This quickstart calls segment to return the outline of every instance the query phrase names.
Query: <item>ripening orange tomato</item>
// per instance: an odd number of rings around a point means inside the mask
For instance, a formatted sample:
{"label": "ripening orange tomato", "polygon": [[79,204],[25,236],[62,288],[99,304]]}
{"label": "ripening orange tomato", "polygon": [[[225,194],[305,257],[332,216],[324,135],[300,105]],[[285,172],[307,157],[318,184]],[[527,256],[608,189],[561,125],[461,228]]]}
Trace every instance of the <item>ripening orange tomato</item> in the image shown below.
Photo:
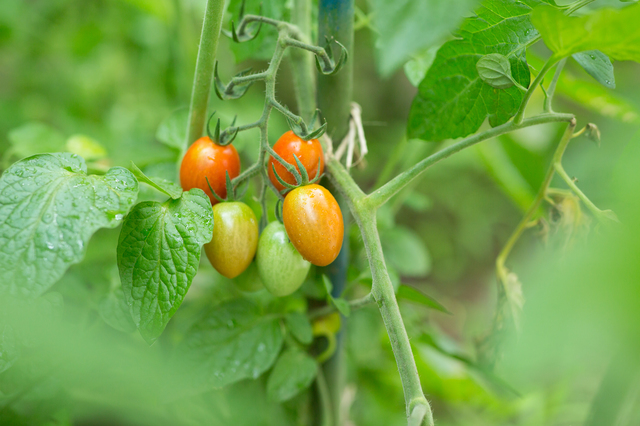
{"label": "ripening orange tomato", "polygon": [[193,188],[200,188],[209,196],[212,206],[219,202],[212,194],[205,178],[208,178],[210,185],[219,197],[225,198],[227,194],[226,189],[226,177],[225,173],[227,170],[231,179],[238,176],[240,172],[240,158],[235,148],[230,144],[226,146],[221,146],[214,143],[209,137],[205,136],[195,141],[187,151],[183,158],[180,169],[180,182],[183,190],[187,191]]}
{"label": "ripening orange tomato", "polygon": [[294,189],[286,195],[283,205],[283,222],[289,238],[302,257],[317,266],[325,266],[331,263],[338,255],[341,249],[344,233],[343,217],[339,205],[331,193],[322,186],[315,184],[311,184]]}
{"label": "ripening orange tomato", "polygon": [[[312,139],[308,141],[304,141],[293,133],[293,131],[289,131],[282,135],[273,147],[274,151],[290,164],[294,165],[298,171],[300,171],[294,158],[294,154],[296,155],[305,168],[311,181],[317,174],[322,174],[324,170],[324,159],[322,147],[320,143],[317,139]],[[274,174],[272,164],[274,165],[279,177],[286,182],[293,185],[297,184],[296,180],[293,174],[287,171],[283,165],[277,160],[274,157],[270,156],[267,164],[269,177],[274,186],[280,191],[286,189],[277,179]]]}

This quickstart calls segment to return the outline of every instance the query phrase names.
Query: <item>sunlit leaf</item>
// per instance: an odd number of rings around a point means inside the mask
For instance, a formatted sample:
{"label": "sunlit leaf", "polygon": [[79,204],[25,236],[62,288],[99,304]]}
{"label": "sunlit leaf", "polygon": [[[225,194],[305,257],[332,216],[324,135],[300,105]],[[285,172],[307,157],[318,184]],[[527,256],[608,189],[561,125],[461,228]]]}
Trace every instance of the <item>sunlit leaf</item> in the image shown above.
{"label": "sunlit leaf", "polygon": [[581,17],[566,16],[561,10],[546,5],[535,9],[532,15],[532,21],[542,37],[545,43],[555,54],[559,59],[580,52],[598,50],[615,60],[623,61],[628,60],[640,62],[640,26],[636,23],[640,22],[640,4],[635,4],[620,10],[605,8]]}
{"label": "sunlit leaf", "polygon": [[492,126],[503,124],[515,114],[522,100],[523,92],[516,86],[505,89],[497,89],[482,80],[475,65],[485,55],[497,53],[509,58],[513,80],[523,87],[528,87],[531,78],[525,55],[526,46],[539,35],[530,21],[531,9],[542,3],[537,0],[485,0],[475,16],[465,20],[457,34],[460,38],[445,43],[439,50],[433,63],[419,87],[419,91],[411,107],[407,131],[409,137],[432,141],[461,137],[474,133],[487,118]]}
{"label": "sunlit leaf", "polygon": [[199,189],[193,189],[188,192],[184,192],[181,198],[168,200],[164,203],[154,202],[143,202],[138,204],[125,219],[118,242],[118,266],[125,298],[135,323],[146,342],[152,343],[161,333],[182,302],[198,269],[202,246],[211,240],[213,229],[213,214],[210,203],[203,191]]}
{"label": "sunlit leaf", "polygon": [[4,172],[0,180],[0,292],[36,296],[43,293],[61,277],[69,266],[80,261],[84,256],[89,239],[99,228],[112,228],[118,226],[137,198],[138,184],[131,172],[120,167],[111,168],[104,176],[87,175],[84,160],[73,154],[40,154],[18,162]]}

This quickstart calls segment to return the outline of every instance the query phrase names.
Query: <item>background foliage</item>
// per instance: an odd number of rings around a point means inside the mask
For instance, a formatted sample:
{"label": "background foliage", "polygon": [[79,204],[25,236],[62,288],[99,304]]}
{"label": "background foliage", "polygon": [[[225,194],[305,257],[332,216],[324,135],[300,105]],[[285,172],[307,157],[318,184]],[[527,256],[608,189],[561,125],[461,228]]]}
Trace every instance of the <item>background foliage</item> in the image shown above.
{"label": "background foliage", "polygon": [[[624,406],[618,425],[640,423],[637,356],[640,318],[638,312],[638,191],[640,66],[629,62],[615,62],[615,90],[600,85],[575,62],[570,60],[558,84],[555,110],[575,112],[580,123],[596,122],[603,136],[600,148],[583,138],[574,140],[565,156],[565,166],[597,205],[615,209],[626,229],[605,230],[572,204],[553,211],[548,226],[527,232],[511,257],[511,268],[519,273],[526,301],[520,338],[509,340],[497,370],[491,374],[473,362],[476,341],[490,328],[495,302],[495,258],[540,185],[562,127],[551,125],[526,129],[476,146],[438,165],[379,211],[379,228],[393,279],[434,296],[451,314],[424,309],[406,289],[400,302],[424,387],[440,425],[550,425],[583,424],[597,404]],[[120,229],[101,229],[91,238],[84,261],[72,267],[34,307],[4,297],[0,304],[0,424],[264,424],[283,425],[305,423],[305,393],[285,403],[288,383],[274,371],[257,379],[282,344],[281,330],[273,320],[259,316],[264,297],[242,303],[228,302],[238,291],[203,259],[183,304],[154,346],[149,347],[135,331],[136,325],[123,312],[115,249]],[[170,145],[172,128],[155,129],[172,113],[187,106],[204,4],[202,0],[122,0],[102,1],[60,0],[4,0],[0,5],[0,149],[3,171],[18,159],[41,152],[71,151],[84,157],[90,170],[137,164],[146,174],[175,181],[178,150]],[[473,50],[474,19],[464,20],[456,42],[450,34],[478,5],[472,1],[426,2],[357,1],[354,98],[362,107],[370,152],[365,166],[352,172],[363,188],[373,188],[442,145],[404,137],[413,98],[446,72],[447,49],[434,53],[441,44]],[[344,403],[356,425],[405,425],[401,385],[387,336],[375,306],[352,313],[347,336],[348,386]],[[217,385],[246,378],[223,390],[195,392],[169,355],[175,346],[197,347],[212,332],[236,318],[261,318],[260,333],[241,335],[248,345],[263,345],[264,356],[222,346],[234,356],[251,358],[255,370],[224,372]],[[263,68],[275,36],[266,27],[256,43],[237,46],[224,37],[218,51],[221,75],[229,76],[246,67]],[[237,113],[245,124],[260,117],[263,93],[254,88],[241,100],[223,103],[213,96],[210,105],[227,125]],[[350,237],[353,256],[350,295],[365,294],[367,264],[355,226]],[[234,142],[246,166],[255,160],[257,133],[245,132]],[[283,104],[296,107],[286,64],[279,77],[278,96]],[[264,14],[286,19],[291,4],[281,1],[264,1]],[[539,70],[549,51],[540,43],[526,56],[530,65]],[[308,378],[315,374],[299,353],[286,353]],[[167,198],[141,184],[139,200],[158,201]],[[270,128],[272,142],[288,128],[276,114]],[[460,135],[426,131],[410,135],[436,141]],[[474,111],[469,129],[476,130],[492,111]],[[603,392],[605,373],[614,391],[630,386],[632,393]],[[245,200],[259,213],[255,188],[250,188]],[[305,286],[306,295],[323,294],[312,281]],[[597,1],[589,7],[622,6],[619,2]],[[531,104],[532,113],[543,100],[539,90]],[[207,362],[206,354],[198,353],[190,363]],[[502,45],[480,53],[508,53]],[[237,14],[238,2],[232,1],[229,10]],[[286,303],[305,304],[301,296]],[[514,58],[512,70],[523,65]],[[425,70],[435,64],[423,82]]]}

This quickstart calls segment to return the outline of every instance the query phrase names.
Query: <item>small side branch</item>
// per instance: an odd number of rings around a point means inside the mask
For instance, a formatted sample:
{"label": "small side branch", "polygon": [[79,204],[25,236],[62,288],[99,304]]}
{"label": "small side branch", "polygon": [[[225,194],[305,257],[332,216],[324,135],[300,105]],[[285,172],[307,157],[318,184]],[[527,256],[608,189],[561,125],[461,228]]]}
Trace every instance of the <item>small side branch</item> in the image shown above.
{"label": "small side branch", "polygon": [[518,129],[546,123],[557,122],[569,122],[575,118],[572,114],[568,114],[553,113],[551,114],[542,114],[525,120],[519,124],[511,121],[481,133],[470,136],[454,144],[447,147],[424,159],[411,168],[402,173],[369,195],[367,197],[367,203],[374,208],[379,208],[409,183],[418,177],[431,166],[440,161],[462,150],[478,143]]}
{"label": "small side branch", "polygon": [[518,111],[515,116],[513,120],[514,123],[519,125],[523,122],[526,108],[531,97],[536,88],[541,84],[545,77],[547,73],[559,59],[554,56],[551,56],[544,65],[530,86],[525,94]]}
{"label": "small side branch", "polygon": [[553,113],[552,106],[552,102],[555,91],[559,77],[562,71],[567,59],[563,58],[558,64],[555,71],[554,76],[546,91],[544,106],[544,111],[548,113]]}
{"label": "small side branch", "polygon": [[615,213],[611,210],[601,210],[578,188],[574,180],[569,177],[564,168],[561,162],[555,162],[554,165],[555,170],[558,174],[578,197],[599,220],[611,220],[619,223],[619,221]]}

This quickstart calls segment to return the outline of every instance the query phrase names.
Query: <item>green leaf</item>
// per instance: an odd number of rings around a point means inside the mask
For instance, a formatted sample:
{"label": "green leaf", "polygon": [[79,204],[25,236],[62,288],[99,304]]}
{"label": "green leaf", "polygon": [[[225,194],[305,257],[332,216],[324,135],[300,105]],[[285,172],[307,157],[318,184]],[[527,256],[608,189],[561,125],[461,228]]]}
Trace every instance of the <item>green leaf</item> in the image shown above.
{"label": "green leaf", "polygon": [[[559,78],[556,90],[556,94],[575,103],[578,106],[625,123],[640,123],[640,110],[626,99],[620,96],[615,92],[607,89],[601,85],[591,81],[587,81],[579,78],[565,67]],[[543,62],[532,56],[532,65],[537,68],[542,66]]]}
{"label": "green leaf", "polygon": [[530,14],[533,7],[541,3],[537,0],[485,0],[475,16],[464,21],[458,34],[460,38],[446,43],[440,48],[433,63],[419,87],[419,92],[412,104],[407,129],[409,137],[432,141],[466,136],[475,132],[488,117],[491,127],[505,123],[516,113],[523,97],[522,91],[516,86],[499,90],[482,80],[476,67],[477,62],[485,55],[499,53],[509,59],[513,80],[521,86],[529,87],[530,75],[525,55],[526,45],[534,40],[538,35],[530,20]]}
{"label": "green leaf", "polygon": [[345,317],[349,317],[351,312],[351,309],[349,304],[348,301],[342,298],[332,298],[332,301],[337,310]]}
{"label": "green leaf", "polygon": [[615,79],[613,65],[607,55],[597,50],[575,53],[571,56],[584,68],[584,70],[597,81],[606,87],[614,89],[615,87]]}
{"label": "green leaf", "polygon": [[296,349],[291,349],[286,351],[280,356],[268,378],[267,385],[267,394],[270,399],[277,402],[283,402],[292,398],[310,386],[317,374],[318,368],[316,361],[304,352]]}
{"label": "green leaf", "polygon": [[181,150],[185,147],[188,121],[188,116],[189,110],[186,108],[182,108],[174,112],[161,122],[156,132],[156,138],[161,142],[169,147]]}
{"label": "green leaf", "polygon": [[65,151],[65,137],[58,131],[45,124],[37,122],[31,122],[12,130],[8,134],[8,138],[11,145],[11,152],[16,156],[22,159],[29,156],[42,153],[51,153]]}
{"label": "green leaf", "polygon": [[370,0],[374,24],[377,31],[376,51],[377,67],[380,74],[386,77],[390,75],[408,60],[416,53],[442,41],[458,25],[462,18],[468,15],[477,2],[476,0],[451,0],[447,1],[435,0],[397,0],[393,1],[383,0]]}
{"label": "green leaf", "polygon": [[12,366],[19,356],[19,349],[17,340],[13,329],[10,325],[4,324],[0,324],[0,373],[4,372]]}
{"label": "green leaf", "polygon": [[444,306],[434,299],[417,289],[406,285],[400,285],[397,294],[398,299],[402,299],[423,305],[435,310],[450,314],[451,312],[447,310]]}
{"label": "green leaf", "polygon": [[61,277],[70,265],[77,263],[83,258],[90,238],[99,228],[115,228],[133,204],[137,196],[138,184],[132,173],[122,167],[114,167],[103,176],[87,175],[85,161],[74,154],[60,153],[36,155],[18,162],[5,171],[0,179],[0,292],[33,296],[43,293]]}
{"label": "green leaf", "polygon": [[247,378],[256,378],[271,367],[275,361],[282,345],[283,335],[278,317],[271,315],[264,315],[257,305],[247,299],[236,299],[213,308],[186,333],[180,352],[192,369],[197,383],[207,388],[222,387]]}
{"label": "green leaf", "polygon": [[591,14],[580,17],[567,16],[561,11],[555,8],[547,6],[542,6],[535,9],[532,15],[532,21],[540,33],[545,43],[558,59],[577,53],[594,50],[598,50],[613,59],[621,61],[628,60],[640,62],[640,10],[640,4],[635,4],[619,10],[606,8],[598,10]]}
{"label": "green leaf", "polygon": [[434,46],[424,51],[420,54],[412,57],[412,59],[406,62],[404,66],[404,71],[411,84],[417,87],[424,78],[427,72],[430,68],[435,58],[439,46]]}
{"label": "green leaf", "polygon": [[431,260],[427,249],[422,240],[416,236],[415,232],[400,226],[380,232],[380,236],[386,261],[397,270],[400,275],[411,277],[422,277],[428,274],[431,268]]}
{"label": "green leaf", "polygon": [[511,76],[511,66],[508,58],[498,53],[493,53],[484,56],[476,63],[476,68],[480,77],[484,82],[497,89],[506,89],[514,85],[514,82]]}
{"label": "green leaf", "polygon": [[132,161],[131,164],[131,168],[133,173],[139,182],[145,183],[174,199],[179,199],[182,195],[183,191],[180,185],[175,184],[175,183],[165,179],[158,177],[150,178],[143,173]]}
{"label": "green leaf", "polygon": [[66,142],[65,146],[67,151],[73,153],[82,157],[86,160],[94,160],[106,157],[107,153],[106,149],[97,141],[85,135],[72,135]]}
{"label": "green leaf", "polygon": [[289,312],[285,317],[286,326],[289,331],[299,342],[303,344],[307,344],[311,343],[313,336],[312,327],[307,316],[299,312]]}
{"label": "green leaf", "polygon": [[136,330],[136,326],[133,320],[121,286],[118,287],[109,292],[105,298],[100,302],[98,311],[101,318],[110,326],[115,329],[126,333],[130,333]]}
{"label": "green leaf", "polygon": [[323,283],[328,296],[328,297],[332,297],[332,294],[333,286],[328,276],[323,274],[322,277],[322,281]]}
{"label": "green leaf", "polygon": [[171,199],[164,203],[150,202],[138,203],[125,220],[120,234],[117,251],[119,272],[125,297],[134,321],[144,339],[151,344],[161,333],[182,302],[198,269],[202,246],[211,240],[213,229],[213,214],[210,202],[202,190],[194,188],[176,200]]}

